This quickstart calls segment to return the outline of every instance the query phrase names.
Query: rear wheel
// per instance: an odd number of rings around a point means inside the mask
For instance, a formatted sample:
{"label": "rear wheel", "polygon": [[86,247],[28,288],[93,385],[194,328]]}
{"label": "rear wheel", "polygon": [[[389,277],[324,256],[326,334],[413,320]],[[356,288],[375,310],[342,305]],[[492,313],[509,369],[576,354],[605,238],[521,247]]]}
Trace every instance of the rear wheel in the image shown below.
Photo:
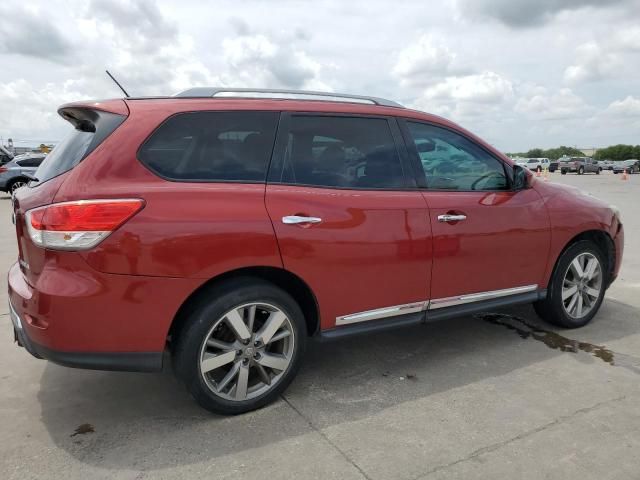
{"label": "rear wheel", "polygon": [[214,413],[227,414],[239,414],[261,407],[275,400],[286,388],[297,373],[304,350],[306,339],[306,329],[304,317],[297,303],[284,291],[266,282],[250,279],[237,279],[212,292],[209,300],[196,305],[179,335],[174,353],[174,364],[176,373],[199,404]]}
{"label": "rear wheel", "polygon": [[567,174],[567,170],[563,169],[562,168],[561,173],[562,175],[566,175]]}
{"label": "rear wheel", "polygon": [[15,194],[15,193],[18,189],[23,187],[27,185],[27,181],[23,179],[18,179],[14,181],[8,186],[8,190],[11,195]]}
{"label": "rear wheel", "polygon": [[599,248],[591,241],[579,241],[568,248],[561,256],[554,271],[547,293],[546,299],[534,303],[534,307],[537,313],[542,319],[559,326],[567,328],[577,328],[585,325],[595,316],[601,305],[604,296],[605,288],[606,263],[603,255]]}
{"label": "rear wheel", "polygon": [[580,175],[582,175],[584,172],[584,167],[579,167],[578,172],[576,172]]}
{"label": "rear wheel", "polygon": [[597,169],[596,174],[600,175],[599,174],[601,173],[602,169],[600,168],[598,168],[598,171]]}

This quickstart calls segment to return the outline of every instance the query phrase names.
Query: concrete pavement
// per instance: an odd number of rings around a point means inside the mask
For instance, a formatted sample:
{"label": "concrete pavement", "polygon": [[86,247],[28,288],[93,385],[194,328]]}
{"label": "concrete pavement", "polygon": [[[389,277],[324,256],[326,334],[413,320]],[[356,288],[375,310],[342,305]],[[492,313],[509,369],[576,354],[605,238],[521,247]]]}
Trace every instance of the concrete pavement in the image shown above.
{"label": "concrete pavement", "polygon": [[[550,175],[551,181],[576,185],[620,207],[627,237],[622,274],[609,291],[599,315],[583,330],[558,331],[540,321],[529,306],[497,311],[490,317],[467,317],[327,344],[312,344],[302,370],[281,401],[262,410],[237,417],[219,417],[200,410],[170,373],[136,374],[73,370],[36,360],[11,342],[12,332],[7,313],[5,277],[0,292],[0,338],[5,338],[0,353],[0,468],[3,478],[128,479],[153,478],[334,478],[338,479],[543,478],[571,479],[640,478],[640,216],[636,215],[640,194],[640,174],[625,182],[607,171],[601,175]],[[17,256],[8,198],[0,198],[0,270],[5,272]],[[574,341],[596,346],[580,349]]]}

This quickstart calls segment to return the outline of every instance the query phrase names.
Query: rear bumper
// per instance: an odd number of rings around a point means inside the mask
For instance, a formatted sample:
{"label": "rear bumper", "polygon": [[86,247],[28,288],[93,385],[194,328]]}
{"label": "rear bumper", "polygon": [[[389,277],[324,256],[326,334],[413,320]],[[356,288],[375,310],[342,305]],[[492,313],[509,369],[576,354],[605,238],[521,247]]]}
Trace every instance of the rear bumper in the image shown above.
{"label": "rear bumper", "polygon": [[8,273],[8,290],[11,315],[18,343],[35,356],[66,366],[92,369],[130,371],[157,371],[161,369],[169,328],[178,309],[196,286],[192,280],[105,274],[91,269],[78,255],[66,254],[55,255],[50,265],[45,265],[31,285],[16,262]]}
{"label": "rear bumper", "polygon": [[18,345],[25,348],[30,354],[39,359],[45,359],[57,364],[69,367],[86,369],[118,371],[153,372],[162,371],[163,352],[118,352],[114,353],[104,352],[93,353],[87,352],[67,352],[53,350],[33,342],[30,338],[19,315],[9,301],[10,316],[14,327],[14,338]]}

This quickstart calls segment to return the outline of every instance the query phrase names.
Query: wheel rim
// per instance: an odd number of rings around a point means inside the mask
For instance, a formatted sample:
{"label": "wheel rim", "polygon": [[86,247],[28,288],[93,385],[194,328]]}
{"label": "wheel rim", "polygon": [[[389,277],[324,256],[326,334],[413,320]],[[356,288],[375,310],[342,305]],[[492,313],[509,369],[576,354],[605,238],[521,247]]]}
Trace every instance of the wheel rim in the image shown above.
{"label": "wheel rim", "polygon": [[217,320],[207,334],[200,350],[199,367],[201,375],[208,387],[215,395],[231,401],[244,401],[263,395],[274,387],[281,379],[291,364],[295,345],[295,333],[290,320],[286,314],[276,306],[265,303],[248,303],[232,309]]}
{"label": "wheel rim", "polygon": [[11,193],[13,194],[20,188],[26,186],[26,183],[21,181],[19,181],[14,183],[13,183],[11,187]]}
{"label": "wheel rim", "polygon": [[600,295],[602,288],[602,270],[599,260],[593,254],[585,252],[578,255],[570,264],[565,273],[562,289],[562,300],[563,306],[567,314],[573,318],[582,318],[589,314],[593,309]]}

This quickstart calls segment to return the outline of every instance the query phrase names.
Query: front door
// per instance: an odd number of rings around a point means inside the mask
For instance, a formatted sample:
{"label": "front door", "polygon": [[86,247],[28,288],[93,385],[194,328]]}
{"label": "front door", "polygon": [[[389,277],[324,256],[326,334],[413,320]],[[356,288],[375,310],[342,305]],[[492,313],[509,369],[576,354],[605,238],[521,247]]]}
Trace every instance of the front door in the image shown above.
{"label": "front door", "polygon": [[373,322],[393,316],[421,312],[428,298],[431,267],[431,235],[427,208],[421,193],[415,189],[415,181],[406,162],[406,152],[396,146],[402,141],[395,120],[382,117],[362,117],[310,114],[283,114],[266,192],[266,205],[276,233],[285,268],[302,279],[314,292],[320,310],[322,330],[362,322]]}
{"label": "front door", "polygon": [[541,197],[533,188],[517,191],[511,189],[509,166],[487,149],[461,133],[445,128],[425,123],[402,121],[404,134],[419,175],[425,175],[417,180],[423,184],[423,195],[429,208],[429,215],[433,233],[433,266],[431,286],[431,309],[529,292],[541,289],[549,250],[550,236],[548,216]]}

